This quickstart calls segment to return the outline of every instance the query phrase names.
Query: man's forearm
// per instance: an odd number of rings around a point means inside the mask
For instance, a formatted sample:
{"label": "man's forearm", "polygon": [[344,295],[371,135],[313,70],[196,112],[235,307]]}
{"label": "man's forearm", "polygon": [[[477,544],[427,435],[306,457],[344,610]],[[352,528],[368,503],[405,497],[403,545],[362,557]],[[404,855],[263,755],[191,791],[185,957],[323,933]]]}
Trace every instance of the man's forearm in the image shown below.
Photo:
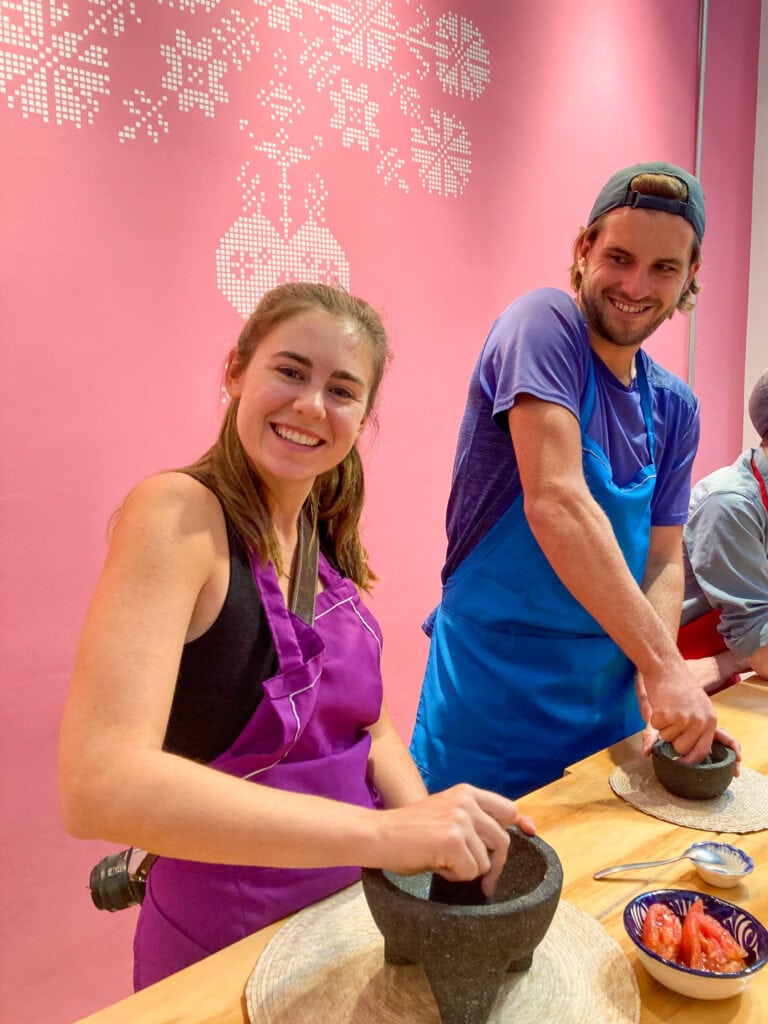
{"label": "man's forearm", "polygon": [[672,637],[676,639],[679,628],[684,590],[684,577],[682,565],[668,562],[648,563],[642,583],[642,589],[651,605],[659,616]]}
{"label": "man's forearm", "polygon": [[643,672],[658,673],[663,662],[676,656],[676,631],[671,625],[675,602],[681,600],[674,587],[674,576],[669,583],[665,574],[655,570],[647,575],[655,598],[664,609],[663,618],[632,577],[607,517],[590,496],[564,495],[544,509],[526,507],[526,514],[533,533],[557,575],[575,598],[589,611],[636,666]]}

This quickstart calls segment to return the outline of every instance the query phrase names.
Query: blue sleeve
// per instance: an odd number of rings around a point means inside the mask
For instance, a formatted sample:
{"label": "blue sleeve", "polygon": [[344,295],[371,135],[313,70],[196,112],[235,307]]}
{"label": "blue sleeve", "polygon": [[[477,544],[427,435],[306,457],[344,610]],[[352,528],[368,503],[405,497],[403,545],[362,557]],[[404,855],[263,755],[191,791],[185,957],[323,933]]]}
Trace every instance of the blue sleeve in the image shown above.
{"label": "blue sleeve", "polygon": [[590,350],[585,326],[574,300],[563,291],[552,288],[542,288],[528,293],[513,302],[495,321],[482,352],[480,363],[480,383],[493,408],[493,416],[496,424],[506,429],[507,414],[519,394],[526,393],[540,399],[564,406],[578,418],[582,393],[586,384]]}

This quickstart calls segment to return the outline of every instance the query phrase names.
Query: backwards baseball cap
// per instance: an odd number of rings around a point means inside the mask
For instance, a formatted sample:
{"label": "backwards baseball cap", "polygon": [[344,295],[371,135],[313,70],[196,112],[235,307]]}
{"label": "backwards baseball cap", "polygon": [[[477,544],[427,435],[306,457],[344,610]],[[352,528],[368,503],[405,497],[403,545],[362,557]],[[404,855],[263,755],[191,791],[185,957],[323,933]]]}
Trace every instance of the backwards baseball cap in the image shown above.
{"label": "backwards baseball cap", "polygon": [[754,386],[750,396],[748,408],[751,421],[761,439],[768,435],[768,369],[766,369],[758,379]]}
{"label": "backwards baseball cap", "polygon": [[[588,219],[588,226],[603,214],[622,206],[660,210],[684,217],[693,227],[699,242],[703,239],[705,224],[705,202],[702,186],[696,177],[679,167],[663,162],[649,162],[630,166],[615,173],[600,191]],[[634,178],[642,174],[664,174],[678,179],[686,185],[688,194],[686,201],[642,193],[632,189],[631,184]]]}

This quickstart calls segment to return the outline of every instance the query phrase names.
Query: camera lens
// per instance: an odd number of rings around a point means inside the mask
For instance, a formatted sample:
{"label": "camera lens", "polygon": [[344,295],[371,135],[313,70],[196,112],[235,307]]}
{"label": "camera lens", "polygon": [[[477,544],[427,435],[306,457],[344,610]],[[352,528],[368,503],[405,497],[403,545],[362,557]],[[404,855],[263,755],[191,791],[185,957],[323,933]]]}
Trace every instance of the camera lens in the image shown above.
{"label": "camera lens", "polygon": [[119,853],[104,858],[92,869],[89,883],[93,902],[98,909],[114,912],[141,902],[143,894],[143,884],[132,878],[129,872],[129,863],[131,850],[124,850]]}

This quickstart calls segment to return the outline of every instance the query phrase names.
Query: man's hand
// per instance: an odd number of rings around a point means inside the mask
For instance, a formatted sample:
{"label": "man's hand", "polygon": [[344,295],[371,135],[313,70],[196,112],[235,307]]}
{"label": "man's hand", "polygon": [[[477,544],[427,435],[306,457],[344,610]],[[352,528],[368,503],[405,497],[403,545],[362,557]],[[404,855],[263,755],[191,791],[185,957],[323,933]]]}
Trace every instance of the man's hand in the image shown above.
{"label": "man's hand", "polygon": [[659,738],[671,743],[684,763],[699,763],[710,753],[712,742],[716,740],[736,751],[737,769],[741,760],[741,750],[739,742],[724,730],[718,727],[714,708],[709,698],[697,684],[696,679],[691,686],[688,666],[684,663],[683,673],[678,674],[671,672],[664,675],[664,682],[651,691],[651,686],[638,674],[636,685],[638,700],[646,725],[643,736],[642,752],[644,756],[649,755],[653,745]]}
{"label": "man's hand", "polygon": [[642,681],[645,694],[646,721],[664,741],[670,742],[684,763],[699,763],[709,754],[717,725],[717,717],[710,699],[698,685],[684,662],[666,662],[656,678],[645,676]]}

